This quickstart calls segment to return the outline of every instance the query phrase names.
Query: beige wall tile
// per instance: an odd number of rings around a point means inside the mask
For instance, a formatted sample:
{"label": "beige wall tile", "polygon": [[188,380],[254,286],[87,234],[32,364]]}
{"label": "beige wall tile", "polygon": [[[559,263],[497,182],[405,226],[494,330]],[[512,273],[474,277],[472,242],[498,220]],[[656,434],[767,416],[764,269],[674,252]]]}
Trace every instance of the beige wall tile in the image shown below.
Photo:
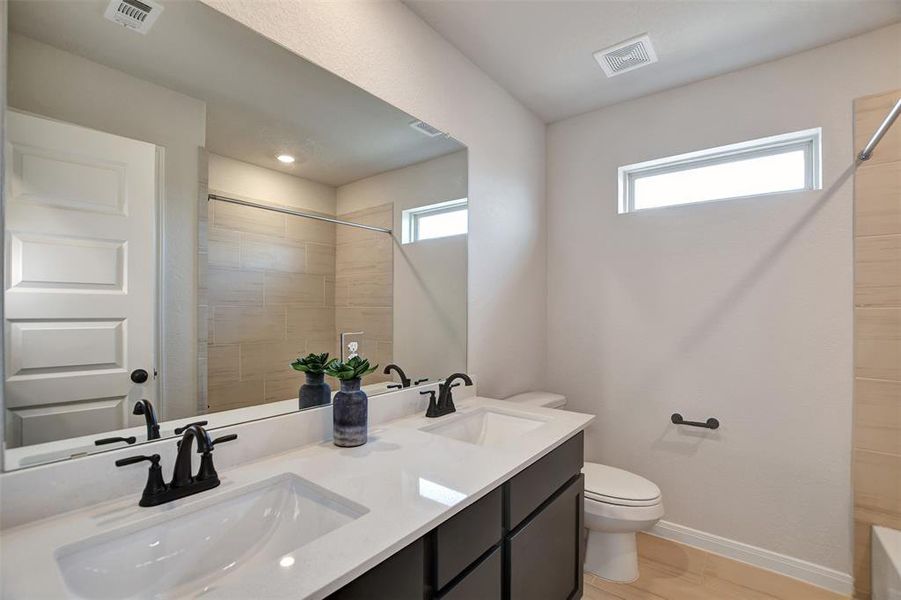
{"label": "beige wall tile", "polygon": [[393,273],[393,243],[391,238],[386,237],[374,240],[339,244],[336,251],[336,272],[342,276],[359,275],[370,275],[376,273]]}
{"label": "beige wall tile", "polygon": [[299,273],[287,274],[267,272],[264,278],[264,296],[266,304],[281,304],[325,306],[325,278],[320,275],[311,275]]}
{"label": "beige wall tile", "polygon": [[[393,215],[394,205],[391,203],[379,205],[365,208],[360,210],[342,213],[337,217],[341,220],[372,226],[391,229],[393,225]],[[366,230],[357,229],[354,231],[361,231],[365,232]]]}
{"label": "beige wall tile", "polygon": [[901,308],[856,308],[855,313],[855,375],[862,378],[896,380],[901,380]]}
{"label": "beige wall tile", "polygon": [[873,164],[865,163],[855,171],[855,236],[872,235],[901,234],[901,203],[898,198],[901,193],[901,160],[889,163]]}
{"label": "beige wall tile", "polygon": [[296,241],[279,239],[251,234],[242,234],[240,245],[240,264],[242,269],[263,270],[271,270],[295,273],[304,273],[306,266],[306,251],[305,244]]}
{"label": "beige wall tile", "polygon": [[859,598],[868,595],[871,589],[870,580],[871,545],[871,524],[867,522],[863,522],[856,520],[854,522],[854,533],[853,572],[855,591],[855,597]]}
{"label": "beige wall tile", "polygon": [[289,216],[286,225],[286,237],[297,241],[321,243],[329,245],[335,245],[336,241],[336,225],[328,222],[307,218]]}
{"label": "beige wall tile", "polygon": [[333,338],[335,329],[335,310],[330,307],[310,307],[288,306],[287,311],[287,341],[304,341],[310,338]]}
{"label": "beige wall tile", "polygon": [[286,329],[286,310],[284,306],[255,307],[223,306],[218,306],[213,309],[213,342],[219,344],[276,340],[284,340]]}
{"label": "beige wall tile", "polygon": [[[282,214],[255,208],[221,202],[214,202],[212,211],[211,226],[231,230],[281,237],[285,235],[286,227],[286,216]],[[301,219],[294,217],[289,217],[292,221]]]}
{"label": "beige wall tile", "polygon": [[[854,103],[855,122],[854,131],[855,149],[858,151],[863,148],[873,133],[883,121],[896,101],[901,97],[901,89],[857,99]],[[873,164],[901,160],[901,129],[894,127],[889,129],[866,164]]]}
{"label": "beige wall tile", "polygon": [[289,366],[296,358],[307,354],[304,341],[300,343],[284,341],[265,341],[267,342],[247,343],[241,345],[241,375],[245,378],[260,376],[265,374],[280,373],[291,371],[295,371]]}
{"label": "beige wall tile", "polygon": [[901,455],[881,453],[864,450],[854,450],[853,473],[854,499],[855,508],[881,512],[896,517],[901,515]]}
{"label": "beige wall tile", "polygon": [[240,348],[238,344],[223,344],[219,345],[214,344],[207,346],[208,358],[208,378],[216,385],[222,385],[239,382],[241,379],[240,360]]}
{"label": "beige wall tile", "polygon": [[[862,306],[901,307],[901,235],[887,235],[885,236],[868,236],[855,238],[855,305]],[[901,186],[899,186],[896,201],[901,206]]]}
{"label": "beige wall tile", "polygon": [[855,399],[854,412],[854,448],[888,453],[901,454],[901,382],[896,381],[864,379],[856,378],[854,392]]}
{"label": "beige wall tile", "polygon": [[391,308],[350,308],[340,307],[335,309],[335,325],[337,331],[364,331],[366,339],[373,340],[391,341],[393,336],[393,312]]}
{"label": "beige wall tile", "polygon": [[304,374],[291,369],[287,371],[268,374],[264,376],[264,389],[266,402],[272,402],[298,398],[300,386],[304,383],[305,379]]}
{"label": "beige wall tile", "polygon": [[336,262],[336,247],[332,245],[313,243],[306,243],[306,265],[305,272],[311,274],[334,275]]}
{"label": "beige wall tile", "polygon": [[336,290],[341,290],[342,306],[371,307],[393,307],[393,278],[391,273],[375,273],[350,276],[345,277],[340,274],[336,277]]}
{"label": "beige wall tile", "polygon": [[239,265],[239,244],[240,234],[236,231],[210,227],[208,233],[208,243],[207,258],[209,265],[232,268],[237,268]]}
{"label": "beige wall tile", "polygon": [[244,271],[218,268],[209,268],[207,275],[208,288],[207,290],[209,306],[233,305],[250,306],[263,304],[263,288],[264,278],[261,272]]}
{"label": "beige wall tile", "polygon": [[221,385],[213,381],[209,382],[207,394],[210,413],[259,404],[263,402],[264,396],[264,384],[262,376],[253,379]]}

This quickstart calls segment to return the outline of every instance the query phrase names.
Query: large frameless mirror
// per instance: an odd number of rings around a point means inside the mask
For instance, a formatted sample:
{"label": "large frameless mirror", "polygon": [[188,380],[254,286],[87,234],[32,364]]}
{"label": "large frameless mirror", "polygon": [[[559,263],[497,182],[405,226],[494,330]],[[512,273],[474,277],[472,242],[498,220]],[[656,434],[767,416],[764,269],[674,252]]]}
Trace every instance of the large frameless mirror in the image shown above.
{"label": "large frameless mirror", "polygon": [[8,53],[5,143],[4,470],[10,470],[170,436],[177,426],[200,419],[215,427],[312,407],[328,400],[302,402],[299,391],[307,376],[291,365],[300,356],[329,353],[329,359],[362,356],[379,367],[362,381],[369,395],[435,380],[466,367],[467,153],[458,141],[264,38],[200,2],[12,1],[8,5]]}

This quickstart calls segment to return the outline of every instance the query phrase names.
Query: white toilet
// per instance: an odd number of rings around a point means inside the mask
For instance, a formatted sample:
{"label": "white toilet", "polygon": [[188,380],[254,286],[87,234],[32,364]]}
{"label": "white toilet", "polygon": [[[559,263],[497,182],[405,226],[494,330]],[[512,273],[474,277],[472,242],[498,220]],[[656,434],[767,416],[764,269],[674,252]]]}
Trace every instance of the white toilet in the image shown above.
{"label": "white toilet", "polygon": [[[588,537],[584,569],[606,580],[617,582],[631,582],[638,578],[638,562],[635,532],[652,527],[664,514],[661,492],[654,483],[638,475],[619,469],[601,464],[586,462],[583,467],[584,481],[585,524],[588,531]],[[527,405],[560,408],[566,404],[566,398],[558,394],[539,392],[530,392],[506,398],[511,402]]]}

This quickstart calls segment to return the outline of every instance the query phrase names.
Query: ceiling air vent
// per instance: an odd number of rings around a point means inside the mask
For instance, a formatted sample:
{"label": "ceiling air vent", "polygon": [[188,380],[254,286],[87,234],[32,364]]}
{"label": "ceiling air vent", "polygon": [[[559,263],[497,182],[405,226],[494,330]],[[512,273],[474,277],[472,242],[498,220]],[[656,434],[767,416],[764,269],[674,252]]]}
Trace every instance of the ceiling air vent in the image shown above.
{"label": "ceiling air vent", "polygon": [[106,9],[104,15],[107,19],[139,33],[146,34],[163,10],[163,6],[151,0],[112,0]]}
{"label": "ceiling air vent", "polygon": [[410,123],[410,127],[429,137],[436,137],[445,133],[428,124],[421,120],[417,120]]}
{"label": "ceiling air vent", "polygon": [[657,62],[657,56],[648,35],[645,34],[598,51],[594,53],[594,57],[604,71],[608,78]]}

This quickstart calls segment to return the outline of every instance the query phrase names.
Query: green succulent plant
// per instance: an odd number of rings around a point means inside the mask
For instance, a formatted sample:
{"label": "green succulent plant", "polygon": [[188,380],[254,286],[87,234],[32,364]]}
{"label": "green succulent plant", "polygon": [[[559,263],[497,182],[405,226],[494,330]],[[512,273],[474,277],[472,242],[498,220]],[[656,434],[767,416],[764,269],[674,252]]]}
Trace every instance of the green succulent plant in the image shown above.
{"label": "green succulent plant", "polygon": [[359,356],[355,356],[344,362],[336,360],[329,363],[325,369],[325,373],[340,380],[348,380],[360,378],[375,371],[379,365],[371,367],[369,361]]}
{"label": "green succulent plant", "polygon": [[326,373],[332,364],[338,362],[336,358],[329,360],[329,353],[316,354],[311,353],[304,357],[298,357],[295,361],[291,363],[292,368],[299,371],[311,374],[321,374]]}

